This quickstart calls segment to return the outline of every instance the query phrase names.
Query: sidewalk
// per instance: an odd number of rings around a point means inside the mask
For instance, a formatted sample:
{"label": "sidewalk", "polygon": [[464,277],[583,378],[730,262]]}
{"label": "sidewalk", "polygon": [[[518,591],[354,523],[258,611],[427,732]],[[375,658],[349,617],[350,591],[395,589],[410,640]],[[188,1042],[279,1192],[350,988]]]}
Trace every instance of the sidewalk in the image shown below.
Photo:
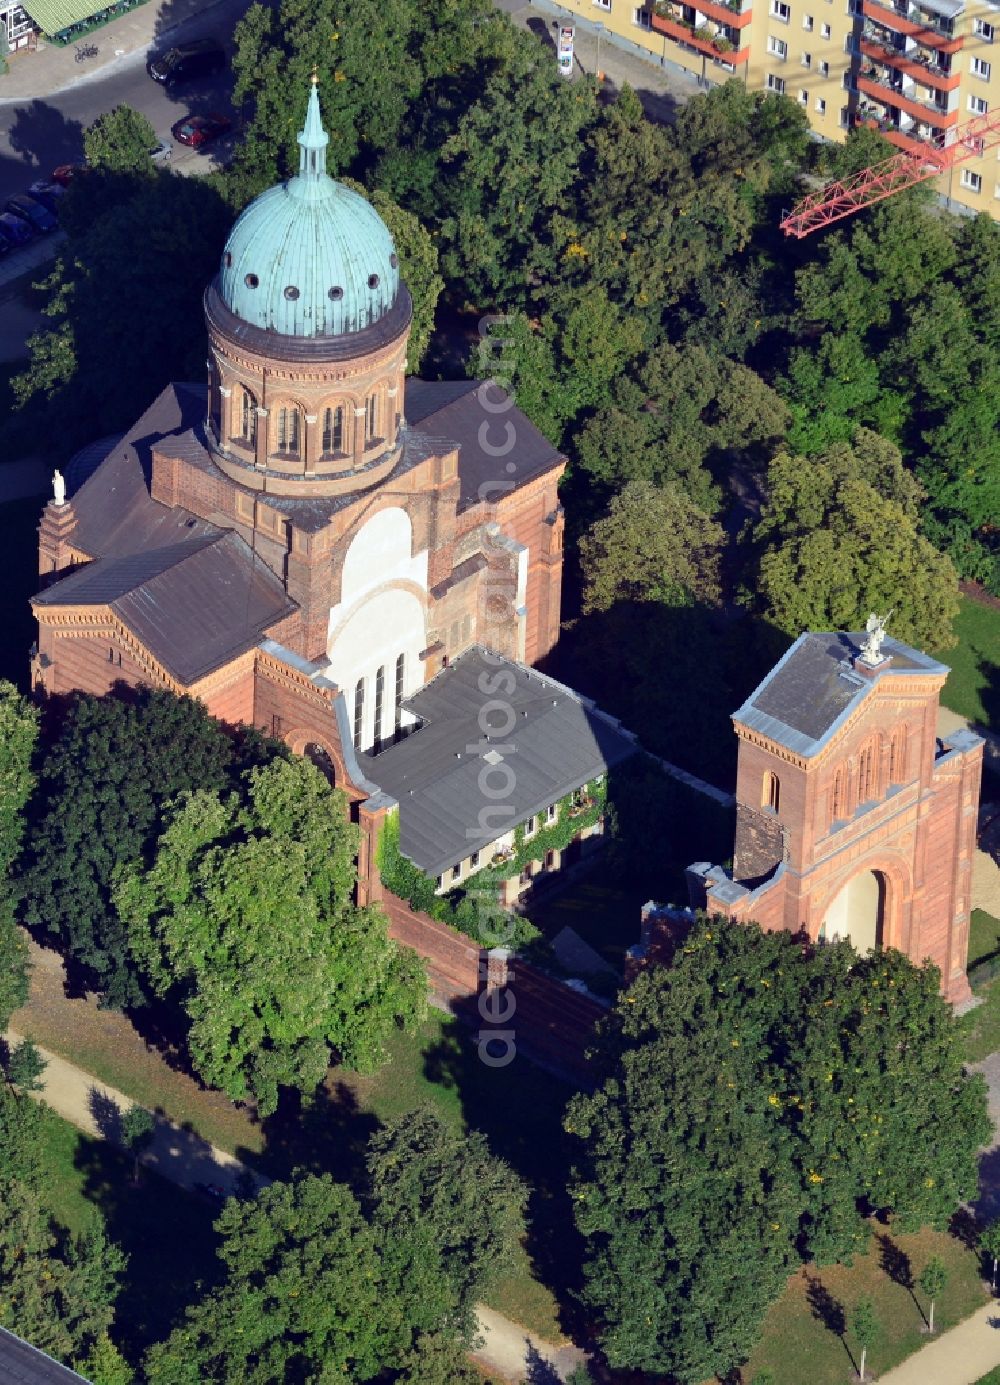
{"label": "sidewalk", "polygon": [[[192,1190],[197,1184],[213,1184],[223,1189],[227,1195],[235,1192],[241,1179],[250,1178],[260,1190],[273,1181],[242,1163],[232,1155],[171,1121],[163,1113],[156,1113],[153,1141],[141,1157],[141,1164],[179,1186]],[[38,1045],[38,1051],[47,1063],[36,1098],[45,1101],[57,1114],[91,1136],[120,1143],[121,1116],[134,1104],[124,1093],[101,1082],[69,1062]],[[585,1353],[570,1345],[557,1346],[532,1337],[526,1329],[483,1305],[477,1309],[485,1345],[475,1355],[485,1367],[515,1385],[520,1385],[525,1373],[545,1363],[560,1381],[586,1359]],[[21,1042],[23,1035],[10,1028],[4,1038],[13,1045]]]}
{"label": "sidewalk", "polygon": [[973,1385],[1000,1363],[1000,1305],[994,1302],[985,1305],[956,1327],[936,1338],[896,1368],[878,1377],[879,1385]]}

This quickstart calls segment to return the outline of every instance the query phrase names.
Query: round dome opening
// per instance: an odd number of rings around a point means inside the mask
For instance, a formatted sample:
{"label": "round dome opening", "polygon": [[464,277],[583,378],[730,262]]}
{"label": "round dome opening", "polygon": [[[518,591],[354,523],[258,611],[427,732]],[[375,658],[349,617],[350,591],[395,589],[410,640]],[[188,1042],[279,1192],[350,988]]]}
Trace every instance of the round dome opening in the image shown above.
{"label": "round dome opening", "polygon": [[368,278],[368,287],[371,289],[376,289],[379,284],[379,275],[376,273],[371,273]]}
{"label": "round dome opening", "polygon": [[390,264],[393,269],[398,268],[398,257],[395,252],[390,255]]}
{"label": "round dome opening", "polygon": [[329,289],[328,296],[332,301],[341,301],[344,295],[344,291],[342,287],[338,286],[334,286]]}
{"label": "round dome opening", "polygon": [[300,291],[295,285],[289,285],[284,290],[284,298],[291,301],[297,300],[300,295]]}
{"label": "round dome opening", "polygon": [[232,255],[230,251],[226,251],[224,255],[224,263],[227,268],[230,268],[232,265]]}
{"label": "round dome opening", "polygon": [[245,277],[245,283],[248,288],[254,289],[258,287],[259,283],[259,279],[257,275],[249,272]]}

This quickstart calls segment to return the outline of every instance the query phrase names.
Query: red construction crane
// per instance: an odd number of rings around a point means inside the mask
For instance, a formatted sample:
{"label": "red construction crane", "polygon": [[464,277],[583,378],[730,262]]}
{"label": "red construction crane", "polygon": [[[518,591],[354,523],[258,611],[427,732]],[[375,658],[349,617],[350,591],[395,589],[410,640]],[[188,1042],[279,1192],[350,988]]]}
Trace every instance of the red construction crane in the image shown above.
{"label": "red construction crane", "polygon": [[1000,110],[972,118],[936,141],[918,144],[916,140],[909,141],[906,149],[843,180],[832,182],[822,189],[803,198],[779,223],[786,234],[800,238],[918,183],[937,176],[959,163],[982,154],[1000,142]]}

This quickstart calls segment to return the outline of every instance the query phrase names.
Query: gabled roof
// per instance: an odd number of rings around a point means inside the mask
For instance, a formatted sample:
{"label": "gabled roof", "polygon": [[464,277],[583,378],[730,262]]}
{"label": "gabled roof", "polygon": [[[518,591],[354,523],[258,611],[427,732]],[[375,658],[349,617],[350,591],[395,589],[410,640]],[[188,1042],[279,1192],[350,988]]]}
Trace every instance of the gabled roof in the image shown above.
{"label": "gabled roof", "polygon": [[5,1328],[0,1328],[0,1379],[7,1385],[64,1385],[69,1385],[73,1382],[86,1382],[85,1378],[59,1363]]}
{"label": "gabled roof", "polygon": [[[434,877],[637,751],[637,741],[587,699],[533,669],[476,647],[469,649],[409,699],[405,707],[421,719],[420,728],[378,755],[358,755],[364,775],[399,803],[401,851],[428,874]],[[489,766],[496,770],[493,790],[507,778],[510,787],[499,800],[484,793],[481,776]],[[499,733],[511,719],[510,731],[492,736],[493,744],[485,747],[483,725],[496,725]],[[494,810],[510,808],[503,818]]]}
{"label": "gabled roof", "polygon": [[[420,432],[451,440],[459,445],[460,511],[485,500],[493,504],[502,496],[563,463],[561,454],[512,402],[509,408],[498,410],[498,402],[507,396],[495,383],[474,380],[430,382],[413,378],[406,381],[405,412],[408,424]],[[504,451],[508,438],[513,438],[509,454]]]}
{"label": "gabled roof", "polygon": [[800,636],[732,718],[736,722],[807,758],[817,753],[886,675],[948,675],[948,668],[931,657],[891,637],[884,640],[881,651],[889,658],[883,668],[870,675],[855,672],[852,661],[861,651],[866,634],[854,632],[809,632]]}
{"label": "gabled roof", "polygon": [[195,533],[185,540],[146,552],[107,557],[83,566],[35,598],[35,605],[110,606],[155,658],[179,681],[187,686],[259,642],[263,632],[296,609],[273,572],[249,548],[243,539],[232,531],[216,531],[212,534]]}

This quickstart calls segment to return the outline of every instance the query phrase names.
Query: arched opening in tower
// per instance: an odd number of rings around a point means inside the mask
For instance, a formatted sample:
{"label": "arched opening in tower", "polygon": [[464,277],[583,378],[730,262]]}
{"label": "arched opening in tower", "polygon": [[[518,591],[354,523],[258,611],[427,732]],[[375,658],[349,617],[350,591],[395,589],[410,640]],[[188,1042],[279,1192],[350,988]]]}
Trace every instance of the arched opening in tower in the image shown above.
{"label": "arched opening in tower", "polygon": [[849,940],[860,955],[884,944],[886,881],[882,872],[864,871],[855,876],[842,888],[828,907],[820,934],[828,941]]}

